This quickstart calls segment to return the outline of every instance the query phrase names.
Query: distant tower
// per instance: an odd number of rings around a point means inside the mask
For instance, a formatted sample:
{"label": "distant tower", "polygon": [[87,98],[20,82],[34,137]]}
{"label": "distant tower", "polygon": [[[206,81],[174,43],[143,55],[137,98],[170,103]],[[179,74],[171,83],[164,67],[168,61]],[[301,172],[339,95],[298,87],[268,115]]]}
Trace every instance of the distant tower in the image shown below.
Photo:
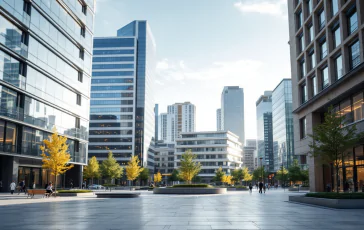
{"label": "distant tower", "polygon": [[217,109],[216,112],[216,119],[217,131],[222,131],[221,122],[222,122],[221,119],[221,109]]}

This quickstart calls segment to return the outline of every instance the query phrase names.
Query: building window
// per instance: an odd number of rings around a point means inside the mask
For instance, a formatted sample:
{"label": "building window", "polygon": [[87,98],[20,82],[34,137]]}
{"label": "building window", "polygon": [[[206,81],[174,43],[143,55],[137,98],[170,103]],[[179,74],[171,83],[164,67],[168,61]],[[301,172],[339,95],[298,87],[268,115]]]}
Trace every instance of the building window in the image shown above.
{"label": "building window", "polygon": [[344,124],[352,123],[353,119],[352,118],[352,114],[351,99],[349,98],[340,103],[340,112],[339,112],[342,117],[344,117]]}
{"label": "building window", "polygon": [[338,12],[338,0],[332,0],[332,16],[336,15]]}
{"label": "building window", "polygon": [[299,36],[299,53],[301,53],[305,48],[304,36],[303,33]]}
{"label": "building window", "polygon": [[301,74],[300,79],[302,79],[306,74],[305,61],[303,58],[300,62],[300,69],[301,73],[299,74]]}
{"label": "building window", "polygon": [[79,94],[77,94],[76,104],[79,105],[81,105],[81,95]]}
{"label": "building window", "polygon": [[324,27],[326,22],[325,17],[325,12],[323,8],[319,13],[318,16],[318,20],[319,30],[322,30]]}
{"label": "building window", "polygon": [[302,98],[301,102],[302,104],[306,102],[307,100],[307,88],[306,84],[305,84],[301,86],[301,100]]}
{"label": "building window", "polygon": [[352,9],[354,10],[348,15],[348,27],[349,35],[351,34],[358,29],[358,19],[356,9]]}
{"label": "building window", "polygon": [[323,60],[327,55],[327,45],[326,38],[322,39],[321,38],[320,47],[320,59]]}
{"label": "building window", "polygon": [[80,32],[81,36],[85,37],[86,30],[85,27],[81,27],[81,31]]}
{"label": "building window", "polygon": [[78,72],[78,81],[82,83],[83,81],[83,73],[82,72]]}
{"label": "building window", "polygon": [[363,92],[361,92],[358,94],[353,96],[353,108],[354,118],[354,122],[359,121],[363,119],[364,119],[364,107]]}
{"label": "building window", "polygon": [[83,61],[84,59],[84,50],[80,50],[79,55],[79,59],[80,57]]}
{"label": "building window", "polygon": [[325,68],[321,70],[322,82],[322,89],[326,88],[329,84],[329,78],[328,71],[328,67],[325,67]]}
{"label": "building window", "polygon": [[75,128],[79,128],[78,129],[80,128],[80,118],[77,118],[76,116],[75,124]]}
{"label": "building window", "polygon": [[308,28],[309,34],[309,43],[311,43],[314,39],[314,29],[313,24],[310,24]]}
{"label": "building window", "polygon": [[337,80],[341,78],[343,75],[343,68],[342,57],[341,55],[339,56],[335,59],[335,63],[336,77]]}
{"label": "building window", "polygon": [[87,15],[87,6],[86,5],[82,5],[82,13],[85,15]]}
{"label": "building window", "polygon": [[308,15],[312,13],[313,9],[313,6],[312,1],[314,0],[307,0],[307,9]]}
{"label": "building window", "polygon": [[311,80],[312,80],[312,93],[314,97],[317,93],[318,92],[317,87],[317,79],[315,75]]}
{"label": "building window", "polygon": [[313,50],[309,53],[310,62],[311,60],[310,65],[311,69],[315,68],[316,64],[316,60],[315,53]]}
{"label": "building window", "polygon": [[360,64],[360,48],[359,41],[357,41],[349,47],[350,55],[349,54],[350,62],[350,67],[351,71],[353,69]]}
{"label": "building window", "polygon": [[29,1],[24,1],[23,10],[23,11],[29,15],[31,15],[31,2]]}
{"label": "building window", "polygon": [[306,130],[307,128],[306,117],[305,117],[301,119],[300,122],[300,137],[301,139],[306,138],[307,134],[307,130]]}
{"label": "building window", "polygon": [[333,32],[333,36],[334,48],[338,47],[341,43],[340,27],[338,23],[336,27],[334,27]]}
{"label": "building window", "polygon": [[301,27],[303,22],[303,17],[302,10],[298,12],[296,16],[297,22],[297,29],[298,31]]}

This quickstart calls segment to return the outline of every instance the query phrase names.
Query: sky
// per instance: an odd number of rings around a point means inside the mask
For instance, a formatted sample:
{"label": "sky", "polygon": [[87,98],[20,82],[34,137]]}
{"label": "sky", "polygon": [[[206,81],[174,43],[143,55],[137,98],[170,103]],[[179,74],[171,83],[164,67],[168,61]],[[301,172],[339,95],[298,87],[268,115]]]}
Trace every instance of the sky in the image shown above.
{"label": "sky", "polygon": [[96,7],[94,36],[116,36],[116,30],[134,20],[147,20],[154,36],[157,48],[157,73],[155,81],[155,102],[159,104],[159,112],[167,112],[167,106],[175,103],[188,101],[196,105],[196,131],[216,131],[216,111],[221,105],[221,93],[224,86],[239,86],[244,88],[245,104],[245,133],[246,139],[256,139],[256,100],[267,90],[273,90],[283,78],[291,78],[288,38],[287,0],[96,0]]}

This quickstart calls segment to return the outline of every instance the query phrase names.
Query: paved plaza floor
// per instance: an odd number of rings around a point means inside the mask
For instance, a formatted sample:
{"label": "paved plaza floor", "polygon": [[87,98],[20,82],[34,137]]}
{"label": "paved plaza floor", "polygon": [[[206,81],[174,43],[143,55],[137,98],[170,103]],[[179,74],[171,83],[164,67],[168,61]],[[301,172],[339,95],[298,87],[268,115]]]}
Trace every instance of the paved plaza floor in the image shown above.
{"label": "paved plaza floor", "polygon": [[144,190],[139,198],[119,199],[97,199],[92,196],[85,198],[66,198],[28,199],[23,195],[0,194],[0,230],[21,230],[82,229],[149,230],[172,229],[176,230],[199,229],[293,229],[298,230],[305,229],[364,229],[364,210],[338,210],[291,203],[287,202],[289,195],[299,195],[295,193],[291,193],[280,190],[271,190],[264,194],[259,194],[256,190],[251,194],[247,192],[229,192],[225,195],[155,195]]}

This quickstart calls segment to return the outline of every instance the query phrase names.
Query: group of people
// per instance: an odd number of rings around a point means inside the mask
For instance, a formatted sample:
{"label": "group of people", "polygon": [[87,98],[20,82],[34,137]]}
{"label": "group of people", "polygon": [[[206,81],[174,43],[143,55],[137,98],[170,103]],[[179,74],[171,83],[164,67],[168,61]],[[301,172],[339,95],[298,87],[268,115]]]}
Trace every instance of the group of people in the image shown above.
{"label": "group of people", "polygon": [[[267,188],[269,191],[270,187],[270,184],[265,184],[265,186],[263,182],[260,182],[255,184],[257,191],[259,187],[259,193],[263,193],[264,192],[265,194]],[[253,186],[251,182],[249,185],[249,190],[251,194],[252,192]]]}
{"label": "group of people", "polygon": [[[23,180],[19,183],[18,187],[15,182],[16,181],[12,181],[11,185],[10,183],[10,188],[11,194],[14,194],[14,192],[17,188],[18,190],[18,194],[20,194],[22,192],[26,193],[27,192],[25,180]],[[50,183],[46,184],[45,188],[48,195],[51,195],[53,192],[53,185],[51,181]],[[33,182],[33,187],[31,188],[35,189],[36,187],[35,182]]]}

